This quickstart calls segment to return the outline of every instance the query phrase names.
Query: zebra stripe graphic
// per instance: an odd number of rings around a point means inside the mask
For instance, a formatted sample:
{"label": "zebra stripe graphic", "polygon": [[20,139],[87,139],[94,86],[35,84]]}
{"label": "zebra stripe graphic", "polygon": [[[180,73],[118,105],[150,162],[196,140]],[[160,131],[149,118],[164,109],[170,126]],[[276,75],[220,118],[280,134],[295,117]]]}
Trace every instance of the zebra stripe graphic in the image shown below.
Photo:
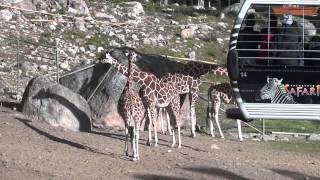
{"label": "zebra stripe graphic", "polygon": [[264,85],[260,90],[257,95],[256,99],[257,101],[270,99],[271,101],[271,103],[282,104],[296,104],[298,103],[294,101],[293,96],[289,93],[285,91],[284,86],[282,83],[282,80],[284,79],[271,78],[267,78],[267,84]]}

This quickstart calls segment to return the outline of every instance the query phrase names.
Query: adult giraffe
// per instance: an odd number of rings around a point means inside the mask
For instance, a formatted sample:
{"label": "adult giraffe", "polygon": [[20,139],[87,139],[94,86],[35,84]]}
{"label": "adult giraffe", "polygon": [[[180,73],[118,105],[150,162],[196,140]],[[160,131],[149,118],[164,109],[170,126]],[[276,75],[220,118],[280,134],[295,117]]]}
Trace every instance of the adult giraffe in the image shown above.
{"label": "adult giraffe", "polygon": [[[214,64],[206,64],[194,62],[192,62],[183,66],[181,70],[176,73],[169,73],[162,77],[161,80],[165,82],[169,82],[175,84],[177,90],[180,95],[189,94],[190,109],[190,113],[189,115],[191,122],[191,135],[192,137],[196,137],[195,129],[196,125],[196,116],[195,105],[199,98],[200,87],[201,83],[200,77],[205,74],[209,73],[215,75],[224,76],[228,76],[227,69],[225,68],[219,67],[218,65]],[[163,119],[160,120],[163,122]],[[183,97],[182,100],[184,100]]]}
{"label": "adult giraffe", "polygon": [[[182,124],[180,114],[180,97],[174,84],[166,82],[164,82],[159,79],[153,74],[145,72],[140,71],[136,69],[132,68],[132,80],[136,82],[139,85],[142,92],[142,99],[146,105],[149,118],[151,121],[149,124],[149,143],[151,143],[151,122],[153,122],[154,127],[155,145],[156,147],[158,142],[156,124],[156,120],[155,116],[157,111],[156,108],[161,108],[166,107],[166,109],[171,116],[171,121],[174,126],[177,126],[178,132],[178,148],[181,148],[181,130],[180,128]],[[121,73],[128,77],[128,67],[120,63],[109,54],[107,52],[106,58],[101,61],[104,63],[108,63],[110,64]],[[174,128],[172,129],[173,133],[172,146],[175,146],[176,143],[175,138]]]}

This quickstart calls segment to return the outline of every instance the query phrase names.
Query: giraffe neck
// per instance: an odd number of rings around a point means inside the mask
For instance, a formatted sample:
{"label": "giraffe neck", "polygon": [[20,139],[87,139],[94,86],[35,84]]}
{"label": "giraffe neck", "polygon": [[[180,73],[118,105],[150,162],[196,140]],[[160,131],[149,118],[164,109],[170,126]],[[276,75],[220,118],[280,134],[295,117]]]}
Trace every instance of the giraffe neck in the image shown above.
{"label": "giraffe neck", "polygon": [[223,83],[219,84],[213,85],[213,88],[220,92],[227,93],[225,94],[230,94],[231,90],[231,87],[229,83]]}
{"label": "giraffe neck", "polygon": [[223,92],[220,92],[220,95],[222,99],[225,103],[230,103],[231,99],[232,101],[232,96],[228,96],[230,95]]}
{"label": "giraffe neck", "polygon": [[228,76],[228,74],[226,68],[220,67],[217,65],[192,62],[193,63],[189,63],[183,66],[182,71],[181,69],[180,73],[187,74],[194,77],[199,78],[199,77],[208,73],[214,74],[215,75],[224,76]]}
{"label": "giraffe neck", "polygon": [[218,92],[220,97],[221,97],[222,100],[226,103],[230,103],[231,99],[232,101],[232,96],[231,85],[230,87],[229,83],[223,83],[219,84],[216,84],[211,86],[209,90],[210,91],[214,90]]}
{"label": "giraffe neck", "polygon": [[140,87],[143,86],[145,86],[145,82],[144,81],[147,77],[151,75],[151,74],[144,72],[138,70],[134,68],[130,68],[130,78],[127,76],[129,75],[128,72],[129,68],[125,65],[121,63],[114,59],[113,60],[111,63],[112,66],[116,69],[122,74],[128,77],[128,84],[130,87],[130,83],[133,81],[138,83]]}
{"label": "giraffe neck", "polygon": [[129,56],[128,61],[128,75],[127,84],[127,88],[129,92],[133,89],[131,89],[132,87],[132,65],[133,63],[131,58]]}

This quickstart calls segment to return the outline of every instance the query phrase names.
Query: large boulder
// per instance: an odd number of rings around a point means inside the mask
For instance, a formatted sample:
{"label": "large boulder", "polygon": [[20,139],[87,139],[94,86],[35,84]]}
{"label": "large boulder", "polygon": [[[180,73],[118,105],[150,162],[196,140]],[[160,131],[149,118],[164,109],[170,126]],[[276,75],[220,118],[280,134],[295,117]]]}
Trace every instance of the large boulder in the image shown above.
{"label": "large boulder", "polygon": [[[61,78],[60,83],[65,86],[80,94],[87,99],[92,111],[92,118],[94,126],[115,127],[124,127],[123,121],[117,110],[118,101],[125,86],[127,79],[126,77],[118,72],[114,68],[110,68],[110,65],[99,63],[90,68],[84,68],[84,70]],[[143,54],[137,52],[138,56],[138,60],[136,63],[137,68],[146,72],[152,72],[159,78],[169,72],[177,71],[183,64],[172,61],[170,61],[163,57],[155,55]],[[127,57],[124,55],[128,48],[119,48],[112,51],[111,55],[120,62],[127,64]],[[186,115],[189,110],[184,110],[187,112],[181,113]],[[183,119],[189,118],[187,116]]]}
{"label": "large boulder", "polygon": [[44,121],[48,123],[53,126],[57,126],[62,127],[69,130],[76,131],[84,131],[88,132],[91,131],[91,113],[89,105],[83,97],[69,89],[61,85],[56,83],[49,78],[45,76],[41,76],[32,79],[27,86],[22,98],[21,107],[21,111],[27,115]]}
{"label": "large boulder", "polygon": [[0,10],[0,20],[9,21],[12,19],[13,15],[13,14],[10,10],[6,9],[2,9],[4,10]]}

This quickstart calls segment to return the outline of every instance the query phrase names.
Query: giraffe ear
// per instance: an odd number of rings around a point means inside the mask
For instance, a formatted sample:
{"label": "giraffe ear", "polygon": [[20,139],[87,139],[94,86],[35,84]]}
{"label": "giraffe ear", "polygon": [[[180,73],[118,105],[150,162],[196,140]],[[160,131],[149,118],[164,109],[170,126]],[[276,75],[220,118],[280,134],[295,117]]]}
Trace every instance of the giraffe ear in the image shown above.
{"label": "giraffe ear", "polygon": [[283,79],[282,77],[279,81],[279,83],[282,83]]}
{"label": "giraffe ear", "polygon": [[272,78],[267,77],[267,83],[269,83],[271,79]]}

